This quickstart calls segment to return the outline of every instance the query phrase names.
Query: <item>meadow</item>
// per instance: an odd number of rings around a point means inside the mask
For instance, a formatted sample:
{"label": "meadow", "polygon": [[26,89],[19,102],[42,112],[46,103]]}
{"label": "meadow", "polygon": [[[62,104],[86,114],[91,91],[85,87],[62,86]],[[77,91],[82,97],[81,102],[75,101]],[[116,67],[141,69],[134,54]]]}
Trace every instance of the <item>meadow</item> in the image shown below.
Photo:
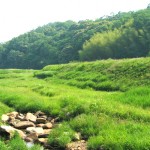
{"label": "meadow", "polygon": [[[150,118],[150,58],[135,58],[137,59],[108,60],[89,62],[73,62],[68,64],[52,65],[45,67],[41,70],[1,69],[0,72],[0,115],[1,115],[12,110],[16,110],[20,112],[35,112],[40,110],[55,117],[59,117],[59,121],[61,122],[61,126],[56,127],[51,133],[48,140],[49,144],[54,149],[65,149],[66,144],[74,140],[74,132],[80,132],[82,139],[86,140],[88,145],[88,150],[146,150],[150,149],[150,124],[149,126]],[[40,149],[39,144],[31,148],[27,148],[17,135],[10,142],[5,144],[2,138],[0,142],[0,149],[9,150],[16,149],[14,150]],[[22,144],[18,147],[16,145],[17,141]]]}

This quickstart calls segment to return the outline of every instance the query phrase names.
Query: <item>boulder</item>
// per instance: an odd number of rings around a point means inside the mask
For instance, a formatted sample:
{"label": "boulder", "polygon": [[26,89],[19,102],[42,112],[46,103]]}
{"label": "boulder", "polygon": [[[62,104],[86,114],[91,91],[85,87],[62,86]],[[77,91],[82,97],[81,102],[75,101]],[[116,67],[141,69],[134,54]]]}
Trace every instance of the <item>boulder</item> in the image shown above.
{"label": "boulder", "polygon": [[44,124],[43,128],[46,129],[51,129],[53,127],[52,123],[49,122],[49,123]]}
{"label": "boulder", "polygon": [[36,122],[36,119],[37,117],[31,113],[27,113],[25,117],[25,119],[29,121]]}
{"label": "boulder", "polygon": [[28,127],[34,127],[35,126],[34,123],[33,123],[29,121],[21,121],[17,123],[13,126],[16,128],[21,129],[26,129]]}
{"label": "boulder", "polygon": [[3,126],[0,126],[0,135],[9,136],[8,138],[11,138],[14,134],[15,132],[19,132],[18,133],[23,140],[26,136],[24,132],[20,130],[14,128],[10,126],[5,125],[1,125]]}
{"label": "boulder", "polygon": [[33,133],[34,132],[38,134],[43,134],[44,132],[43,128],[41,127],[29,127],[25,129],[27,130],[26,131],[29,133]]}
{"label": "boulder", "polygon": [[12,137],[12,136],[14,132],[14,128],[10,126],[5,125],[1,125],[0,128],[0,137],[4,137],[8,139],[11,137]]}

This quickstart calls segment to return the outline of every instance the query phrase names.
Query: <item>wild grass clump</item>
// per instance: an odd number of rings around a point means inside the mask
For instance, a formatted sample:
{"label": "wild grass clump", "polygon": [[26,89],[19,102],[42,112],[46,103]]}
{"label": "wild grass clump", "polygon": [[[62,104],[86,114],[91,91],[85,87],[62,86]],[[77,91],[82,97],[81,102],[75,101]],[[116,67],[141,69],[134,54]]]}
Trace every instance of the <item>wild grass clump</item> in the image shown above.
{"label": "wild grass clump", "polygon": [[32,89],[32,90],[41,94],[42,95],[50,97],[54,96],[55,94],[54,90],[53,90],[50,88],[49,88],[42,86],[37,86]]}
{"label": "wild grass clump", "polygon": [[99,117],[96,115],[90,115],[82,114],[76,117],[72,120],[70,122],[71,127],[76,131],[81,133],[83,139],[87,139],[92,136],[94,136],[98,134],[102,127],[102,123],[100,117]]}
{"label": "wild grass clump", "polygon": [[124,103],[133,105],[142,107],[143,108],[149,108],[150,106],[150,88],[148,87],[136,87],[138,88],[131,89],[121,95],[123,96],[120,97],[120,101]]}
{"label": "wild grass clump", "polygon": [[71,142],[74,138],[75,132],[68,126],[70,125],[68,125],[64,123],[65,124],[60,124],[59,127],[53,130],[52,130],[51,134],[50,134],[48,139],[48,143],[52,148],[53,149],[57,149],[55,150],[63,149],[61,150],[65,149],[66,145],[67,144]]}
{"label": "wild grass clump", "polygon": [[79,115],[80,114],[84,113],[85,111],[84,103],[82,101],[78,102],[74,97],[65,97],[60,100],[60,104],[61,112],[59,113],[59,117],[66,120],[70,120],[69,119]]}

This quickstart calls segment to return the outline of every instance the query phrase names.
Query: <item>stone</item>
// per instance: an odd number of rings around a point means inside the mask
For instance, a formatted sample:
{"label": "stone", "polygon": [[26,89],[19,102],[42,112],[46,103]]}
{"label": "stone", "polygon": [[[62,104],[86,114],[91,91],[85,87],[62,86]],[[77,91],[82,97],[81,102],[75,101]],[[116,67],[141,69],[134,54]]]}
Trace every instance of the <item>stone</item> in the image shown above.
{"label": "stone", "polygon": [[34,141],[37,141],[38,139],[38,134],[34,132],[32,133],[29,134],[29,136],[28,134],[26,138],[30,138]]}
{"label": "stone", "polygon": [[[14,111],[14,112],[9,113],[5,114],[2,115],[2,121],[7,123],[12,126],[0,126],[0,139],[1,137],[9,140],[14,134],[15,132],[19,132],[18,133],[23,140],[27,143],[34,143],[38,142],[44,145],[44,149],[47,146],[49,150],[47,139],[48,135],[51,133],[52,129],[56,125],[55,122],[59,121],[59,118],[57,118],[53,119],[52,117],[48,117],[44,112],[39,111],[34,114],[32,113],[22,114]],[[58,123],[57,126],[59,125]]]}
{"label": "stone", "polygon": [[87,143],[82,141],[81,139],[81,141],[73,142],[70,143],[66,145],[66,150],[87,150]]}
{"label": "stone", "polygon": [[42,144],[46,144],[48,140],[48,138],[39,138],[38,141],[39,142]]}
{"label": "stone", "polygon": [[11,116],[16,117],[19,113],[14,111],[14,112],[7,113],[8,116]]}
{"label": "stone", "polygon": [[55,123],[55,119],[51,119],[51,123],[54,124]]}
{"label": "stone", "polygon": [[13,118],[11,118],[11,120],[9,122],[10,125],[15,126],[16,124],[20,122],[20,120]]}
{"label": "stone", "polygon": [[26,137],[24,140],[27,142],[33,142],[33,139],[29,137]]}
{"label": "stone", "polygon": [[22,121],[28,121],[24,118],[26,117],[22,114],[20,114],[16,116],[16,119],[18,119]]}
{"label": "stone", "polygon": [[51,129],[53,127],[52,123],[49,122],[49,123],[44,124],[43,129]]}
{"label": "stone", "polygon": [[45,113],[40,111],[37,111],[34,115],[38,117],[45,115]]}
{"label": "stone", "polygon": [[27,113],[25,117],[25,119],[33,122],[36,122],[37,117],[31,113]]}
{"label": "stone", "polygon": [[44,138],[48,137],[48,136],[52,130],[53,129],[44,129],[44,133],[43,134],[39,134],[38,137],[40,138]]}
{"label": "stone", "polygon": [[38,134],[43,134],[44,132],[43,128],[41,127],[29,127],[25,129],[27,130],[26,131],[29,133],[33,133],[34,132]]}
{"label": "stone", "polygon": [[37,118],[36,121],[38,123],[45,123],[46,121],[46,119],[44,118]]}
{"label": "stone", "polygon": [[17,123],[13,126],[16,128],[21,129],[26,129],[28,127],[34,127],[35,126],[34,123],[33,123],[29,121],[21,121]]}
{"label": "stone", "polygon": [[20,137],[23,139],[27,136],[26,135],[23,131],[16,129],[14,130],[17,131]]}
{"label": "stone", "polygon": [[8,115],[4,114],[3,114],[1,118],[2,121],[4,122],[8,122],[10,118],[9,117]]}
{"label": "stone", "polygon": [[6,137],[4,138],[11,139],[9,138],[13,135],[14,131],[14,128],[10,126],[5,125],[1,125],[0,128],[0,136],[2,137]]}
{"label": "stone", "polygon": [[36,124],[37,127],[42,127],[46,124]]}
{"label": "stone", "polygon": [[[6,134],[8,136],[9,135],[9,138],[11,138],[15,132],[15,131],[18,132],[19,135],[23,140],[26,136],[25,133],[23,131],[16,129],[10,126],[4,125],[3,126],[0,126],[0,132],[1,134]],[[8,134],[7,133],[8,133]]]}

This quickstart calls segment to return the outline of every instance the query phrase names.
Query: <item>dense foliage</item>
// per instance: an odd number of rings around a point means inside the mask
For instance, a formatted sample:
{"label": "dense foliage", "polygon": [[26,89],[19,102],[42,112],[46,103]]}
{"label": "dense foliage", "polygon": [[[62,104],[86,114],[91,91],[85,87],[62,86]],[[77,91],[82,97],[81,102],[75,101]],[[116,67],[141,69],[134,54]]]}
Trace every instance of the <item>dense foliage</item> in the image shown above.
{"label": "dense foliage", "polygon": [[150,55],[150,8],[148,5],[147,9],[141,10],[136,12],[132,12],[124,13],[120,12],[115,15],[102,17],[94,21],[90,20],[75,22],[71,21],[50,23],[42,27],[38,27],[38,28],[32,31],[19,36],[3,44],[0,44],[0,68],[34,68],[39,69],[46,65],[51,64],[67,63],[71,61],[78,60],[87,60],[89,61],[98,59],[117,58],[137,57],[146,56]]}

